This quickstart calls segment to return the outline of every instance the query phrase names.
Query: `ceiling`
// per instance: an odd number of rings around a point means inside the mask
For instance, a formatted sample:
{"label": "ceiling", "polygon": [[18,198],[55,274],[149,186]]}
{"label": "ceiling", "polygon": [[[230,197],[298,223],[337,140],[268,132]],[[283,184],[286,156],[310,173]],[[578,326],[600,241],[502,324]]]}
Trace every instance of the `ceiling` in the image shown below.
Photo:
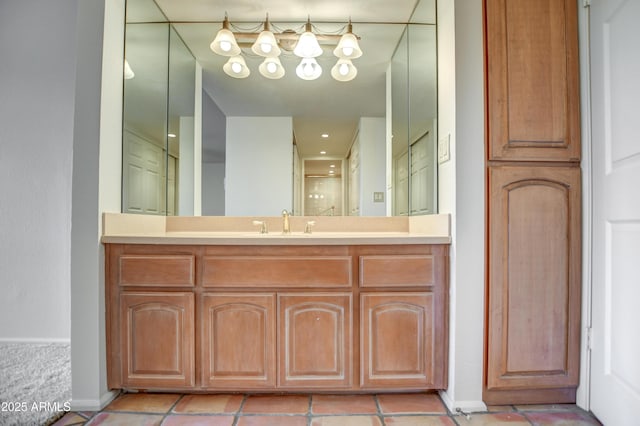
{"label": "ceiling", "polygon": [[[226,116],[292,116],[296,142],[301,156],[309,158],[341,158],[345,156],[357,128],[357,120],[362,116],[385,117],[385,74],[393,54],[404,30],[405,22],[435,23],[435,0],[155,0],[162,13],[154,12],[153,0],[127,0],[127,23],[172,21],[175,29],[203,69],[203,88]],[[322,77],[313,81],[305,81],[295,76],[295,68],[300,60],[291,53],[284,51],[280,58],[286,71],[285,77],[279,80],[270,80],[260,75],[257,69],[262,59],[245,48],[243,54],[252,74],[246,79],[235,79],[224,74],[222,67],[227,58],[216,55],[208,47],[221,25],[226,12],[234,31],[258,32],[267,12],[274,32],[290,29],[299,31],[309,16],[316,33],[343,33],[349,18],[353,23],[353,32],[359,36],[363,56],[352,61],[358,69],[358,76],[350,82],[339,82],[330,77],[330,70],[337,60],[332,54],[333,46],[324,47],[325,53],[317,59],[323,69]],[[215,135],[203,135],[203,144],[215,139]],[[146,67],[145,61],[131,65],[138,75],[137,67]],[[221,151],[221,147],[203,146],[204,150]],[[321,138],[322,133],[329,134],[328,138]]]}

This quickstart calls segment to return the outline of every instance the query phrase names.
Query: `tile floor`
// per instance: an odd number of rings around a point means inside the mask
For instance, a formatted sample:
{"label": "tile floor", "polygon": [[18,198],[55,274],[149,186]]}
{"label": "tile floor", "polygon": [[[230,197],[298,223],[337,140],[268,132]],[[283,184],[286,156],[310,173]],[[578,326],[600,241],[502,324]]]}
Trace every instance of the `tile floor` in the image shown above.
{"label": "tile floor", "polygon": [[138,425],[187,426],[195,425],[230,426],[429,426],[539,425],[586,426],[601,425],[592,415],[573,405],[490,406],[488,412],[470,414],[469,418],[449,412],[437,393],[360,395],[244,395],[194,394],[190,395],[149,393],[121,394],[101,412],[70,412],[54,424],[55,426],[84,425]]}

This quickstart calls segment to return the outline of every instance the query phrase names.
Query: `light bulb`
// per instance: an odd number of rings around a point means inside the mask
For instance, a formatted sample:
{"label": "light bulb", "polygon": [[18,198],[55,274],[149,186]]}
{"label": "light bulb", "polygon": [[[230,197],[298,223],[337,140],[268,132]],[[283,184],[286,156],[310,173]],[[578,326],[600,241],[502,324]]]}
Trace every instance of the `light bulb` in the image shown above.
{"label": "light bulb", "polygon": [[271,52],[272,48],[272,45],[268,43],[262,43],[261,45],[261,49],[263,53],[267,54]]}
{"label": "light bulb", "polygon": [[274,73],[277,71],[277,64],[273,62],[268,62],[266,66],[268,72],[273,74]]}
{"label": "light bulb", "polygon": [[310,63],[306,63],[303,68],[303,71],[306,76],[312,76],[314,72],[314,68],[312,64]]}
{"label": "light bulb", "polygon": [[349,68],[348,64],[344,63],[342,63],[339,68],[339,72],[342,76],[346,76],[349,72]]}
{"label": "light bulb", "polygon": [[231,68],[233,72],[239,74],[242,70],[242,66],[240,63],[236,62],[235,62],[231,64]]}
{"label": "light bulb", "polygon": [[225,40],[224,40],[219,43],[220,49],[226,52],[228,52],[230,51],[232,46],[230,42]]}
{"label": "light bulb", "polygon": [[350,57],[353,53],[354,51],[353,47],[349,46],[350,47],[344,47],[342,50],[344,55],[348,57]]}

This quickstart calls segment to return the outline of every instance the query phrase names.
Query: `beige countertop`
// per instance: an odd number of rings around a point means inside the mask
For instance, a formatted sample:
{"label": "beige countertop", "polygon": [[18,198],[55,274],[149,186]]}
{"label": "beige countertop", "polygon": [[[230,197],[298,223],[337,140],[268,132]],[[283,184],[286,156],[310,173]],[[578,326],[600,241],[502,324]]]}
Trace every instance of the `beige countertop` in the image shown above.
{"label": "beige countertop", "polygon": [[[451,243],[450,230],[450,218],[448,214],[404,217],[312,217],[290,216],[291,233],[284,235],[282,231],[282,217],[182,217],[105,213],[103,219],[103,234],[101,239],[103,243],[148,244],[221,245],[357,245],[380,244],[447,244]],[[259,233],[259,226],[254,225],[253,221],[265,221],[269,231],[266,235]],[[315,221],[310,234],[302,232],[308,221]]]}

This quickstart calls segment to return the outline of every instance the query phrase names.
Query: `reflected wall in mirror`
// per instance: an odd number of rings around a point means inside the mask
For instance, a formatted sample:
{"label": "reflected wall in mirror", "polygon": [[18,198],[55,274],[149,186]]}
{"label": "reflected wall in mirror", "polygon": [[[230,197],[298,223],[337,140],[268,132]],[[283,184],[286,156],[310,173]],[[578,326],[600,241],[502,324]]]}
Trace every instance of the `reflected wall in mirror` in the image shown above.
{"label": "reflected wall in mirror", "polygon": [[[297,215],[354,215],[369,216],[437,213],[437,170],[435,146],[437,125],[436,33],[434,0],[401,0],[393,3],[383,0],[345,0],[339,4],[326,0],[310,4],[294,1],[284,6],[276,0],[252,1],[251,6],[222,0],[184,0],[178,5],[168,0],[127,0],[125,57],[136,77],[125,80],[123,146],[123,212],[154,214],[260,216],[278,215],[284,208]],[[295,31],[301,33],[308,16],[315,34],[343,34],[350,16],[364,55],[352,61],[359,73],[349,82],[334,81],[330,71],[336,60],[332,53],[336,42],[322,42],[323,54],[316,59],[325,72],[316,81],[298,79],[295,69],[300,60],[283,44],[280,59],[286,75],[278,81],[265,78],[257,70],[263,59],[244,46],[241,52],[251,72],[247,78],[237,79],[224,74],[223,67],[228,58],[214,54],[209,47],[227,13],[233,32],[260,32],[267,12],[273,32]],[[333,164],[334,174],[318,169]]]}

